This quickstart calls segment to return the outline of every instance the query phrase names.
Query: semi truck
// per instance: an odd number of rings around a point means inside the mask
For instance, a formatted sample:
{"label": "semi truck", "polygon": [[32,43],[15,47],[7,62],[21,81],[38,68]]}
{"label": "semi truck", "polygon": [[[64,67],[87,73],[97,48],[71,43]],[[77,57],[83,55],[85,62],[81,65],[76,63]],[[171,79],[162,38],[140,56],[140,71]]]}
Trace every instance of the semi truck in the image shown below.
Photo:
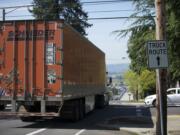
{"label": "semi truck", "polygon": [[31,121],[41,117],[61,117],[65,119],[78,120],[84,118],[86,114],[96,108],[104,107],[108,102],[108,96],[106,90],[106,77],[105,58],[105,54],[86,38],[81,35],[69,25],[62,20],[16,20],[12,21],[4,21],[0,22],[0,109],[3,110],[7,104],[11,104],[13,108],[9,112],[1,110],[0,115],[18,115],[22,121]]}

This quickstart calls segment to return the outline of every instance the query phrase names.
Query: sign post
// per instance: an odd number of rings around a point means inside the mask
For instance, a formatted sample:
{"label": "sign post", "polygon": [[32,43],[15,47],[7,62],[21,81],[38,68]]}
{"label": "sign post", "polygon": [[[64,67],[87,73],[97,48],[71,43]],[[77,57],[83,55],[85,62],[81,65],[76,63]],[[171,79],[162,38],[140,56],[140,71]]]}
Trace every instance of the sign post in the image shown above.
{"label": "sign post", "polygon": [[166,114],[164,110],[166,109],[164,103],[166,103],[168,102],[164,102],[164,98],[163,100],[164,95],[163,92],[167,90],[162,89],[163,81],[161,81],[161,77],[162,75],[160,73],[160,69],[164,69],[168,67],[168,61],[167,50],[167,46],[166,41],[160,40],[154,40],[156,41],[151,41],[147,42],[147,47],[148,63],[148,67],[156,69],[156,76],[157,80],[156,84],[157,88],[157,108],[158,112],[157,113],[156,134],[159,135],[166,135],[165,130],[167,130],[166,128],[167,122],[165,118],[164,120],[164,115]]}
{"label": "sign post", "polygon": [[[168,65],[165,65],[165,67],[159,68],[156,69],[156,84],[157,102],[157,106],[156,127],[156,135],[167,135],[167,71],[166,66]],[[155,0],[156,16],[156,40],[162,40],[166,41],[166,25],[165,0]],[[161,62],[161,58],[159,58],[160,63]],[[161,63],[158,64],[162,65]],[[157,60],[158,62],[158,57]]]}

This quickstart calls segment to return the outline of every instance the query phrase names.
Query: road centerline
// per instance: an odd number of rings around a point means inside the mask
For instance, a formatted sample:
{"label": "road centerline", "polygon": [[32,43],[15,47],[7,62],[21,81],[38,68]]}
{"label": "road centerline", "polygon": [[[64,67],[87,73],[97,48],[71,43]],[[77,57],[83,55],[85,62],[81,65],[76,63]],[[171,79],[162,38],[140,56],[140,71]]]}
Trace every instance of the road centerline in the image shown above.
{"label": "road centerline", "polygon": [[83,129],[79,131],[74,135],[79,135],[85,131],[85,129]]}
{"label": "road centerline", "polygon": [[40,129],[27,134],[25,135],[35,135],[36,134],[44,131],[48,129],[44,128],[42,129]]}

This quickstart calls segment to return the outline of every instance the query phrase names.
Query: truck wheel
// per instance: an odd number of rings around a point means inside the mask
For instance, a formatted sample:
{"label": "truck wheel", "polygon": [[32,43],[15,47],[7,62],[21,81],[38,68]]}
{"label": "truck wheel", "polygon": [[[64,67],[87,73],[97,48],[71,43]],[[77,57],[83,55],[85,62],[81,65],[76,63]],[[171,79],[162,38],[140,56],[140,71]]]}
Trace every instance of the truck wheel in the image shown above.
{"label": "truck wheel", "polygon": [[1,111],[5,109],[5,105],[0,105],[0,109]]}
{"label": "truck wheel", "polygon": [[109,106],[109,101],[107,101],[106,104],[106,106]]}
{"label": "truck wheel", "polygon": [[106,105],[105,100],[105,99],[104,95],[96,95],[95,106],[95,107],[100,109],[105,107],[105,103]]}
{"label": "truck wheel", "polygon": [[73,114],[73,119],[71,119],[75,122],[79,120],[80,118],[80,107],[78,99],[77,101],[74,101]]}
{"label": "truck wheel", "polygon": [[80,120],[84,118],[85,116],[85,105],[82,99],[81,101],[80,99],[79,104],[79,118]]}

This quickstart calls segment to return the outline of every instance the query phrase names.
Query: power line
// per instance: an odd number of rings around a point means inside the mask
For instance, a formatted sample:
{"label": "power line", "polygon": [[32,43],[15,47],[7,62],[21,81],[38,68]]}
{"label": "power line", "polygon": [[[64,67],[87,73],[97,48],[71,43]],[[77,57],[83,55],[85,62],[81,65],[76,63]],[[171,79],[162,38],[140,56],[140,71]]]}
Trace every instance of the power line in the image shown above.
{"label": "power line", "polygon": [[[80,2],[81,4],[86,5],[96,5],[107,4],[111,4],[125,2],[133,1],[131,0],[105,0],[107,1],[103,0],[99,0],[101,1],[92,1]],[[29,5],[12,6],[4,7],[0,7],[0,9],[4,9],[2,10],[8,9],[12,9],[11,11],[4,13],[7,14],[16,10],[19,8],[26,8],[35,6],[33,4],[29,4]],[[89,18],[89,20],[107,20],[108,18],[108,20],[112,19],[110,20],[115,19],[125,19],[130,17],[106,17],[104,18]],[[106,13],[110,12],[108,13],[112,12],[110,13],[115,12],[132,11],[134,10],[111,10],[107,11],[92,11],[88,13]],[[18,17],[33,16],[31,15],[23,15],[19,16],[5,16],[8,17]],[[75,4],[73,3],[72,3],[69,2],[64,4],[64,6],[66,5],[67,7],[67,4],[69,4],[69,6],[75,6],[71,4]]]}
{"label": "power line", "polygon": [[119,3],[126,2],[130,2],[133,0],[110,0],[108,1],[97,1],[85,2],[81,2],[81,4],[82,4],[85,5],[83,4],[90,5],[96,5],[109,4]]}
{"label": "power line", "polygon": [[[92,13],[109,13],[122,12],[132,12],[136,10],[132,10],[128,9],[126,10],[109,10],[95,11],[87,11],[85,12]],[[5,13],[7,14],[14,11],[18,9],[19,8],[16,8],[8,12]]]}
{"label": "power line", "polygon": [[[109,4],[119,3],[126,2],[132,2],[132,0],[109,0],[107,1],[95,1],[83,2],[79,2],[83,5],[94,5]],[[35,5],[31,4],[28,4],[30,5],[24,5],[14,6],[0,7],[0,9],[4,9],[17,8],[29,7],[33,7]],[[65,3],[65,5],[70,4],[75,4],[73,3],[68,2],[70,3]]]}
{"label": "power line", "polygon": [[[33,15],[28,14],[26,15],[12,15],[8,16],[10,15],[6,16],[6,18],[10,18],[23,17],[33,17]],[[1,16],[0,18],[2,18]]]}
{"label": "power line", "polygon": [[30,5],[26,5],[14,6],[1,7],[0,8],[1,9],[5,9],[18,8],[30,7],[34,6],[31,4]]}
{"label": "power line", "polygon": [[[94,18],[88,18],[88,20],[110,20],[123,19],[131,19],[142,18],[146,18],[150,16],[137,16],[131,17],[127,16],[123,16],[121,17],[108,17]],[[155,17],[154,15],[153,17]]]}
{"label": "power line", "polygon": [[86,11],[89,13],[106,13],[119,12],[127,12],[136,11],[134,10],[126,9],[128,10],[111,10],[97,11]]}
{"label": "power line", "polygon": [[132,0],[102,0],[104,1],[101,0],[99,1],[92,1],[80,2],[81,3],[86,3],[84,4],[91,3],[102,3],[115,2],[125,2],[134,1]]}
{"label": "power line", "polygon": [[6,14],[8,14],[18,9],[19,8],[14,8],[16,9],[12,9],[12,10],[5,13]]}
{"label": "power line", "polygon": [[[124,19],[131,19],[142,18],[146,18],[150,16],[136,16],[132,17],[128,16],[120,16],[118,17],[102,17],[92,18],[88,18],[88,20],[111,20]],[[13,16],[5,16],[8,18],[22,17],[33,17],[33,15],[17,15]],[[154,17],[156,16],[152,16],[150,17]]]}

